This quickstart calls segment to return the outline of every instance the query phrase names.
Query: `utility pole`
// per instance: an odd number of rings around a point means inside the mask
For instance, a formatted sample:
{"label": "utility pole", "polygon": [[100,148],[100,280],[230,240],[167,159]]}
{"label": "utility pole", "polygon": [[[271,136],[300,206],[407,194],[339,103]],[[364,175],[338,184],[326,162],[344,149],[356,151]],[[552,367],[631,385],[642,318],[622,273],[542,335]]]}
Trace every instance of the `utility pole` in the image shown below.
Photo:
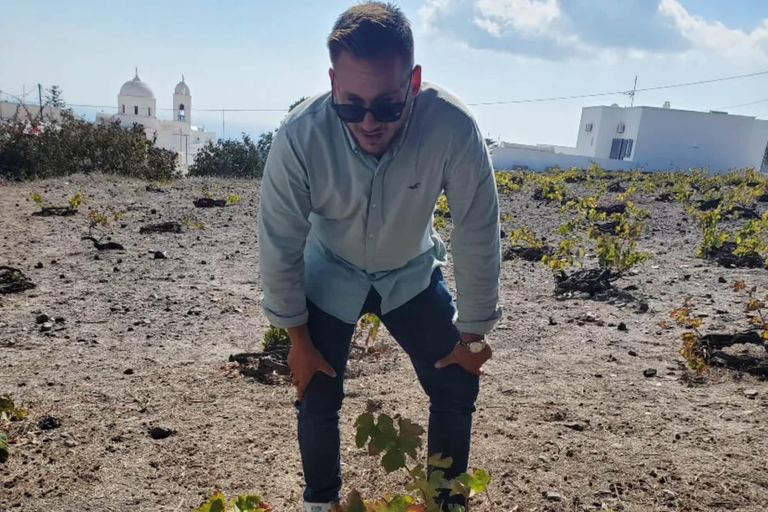
{"label": "utility pole", "polygon": [[636,75],[634,83],[633,89],[630,95],[631,97],[631,107],[633,107],[637,88],[637,84],[638,76]]}
{"label": "utility pole", "polygon": [[225,111],[226,110],[222,109],[222,139],[224,139],[225,135]]}
{"label": "utility pole", "polygon": [[42,99],[41,84],[38,83],[39,104],[40,110],[39,114],[41,119],[43,118],[43,108]]}

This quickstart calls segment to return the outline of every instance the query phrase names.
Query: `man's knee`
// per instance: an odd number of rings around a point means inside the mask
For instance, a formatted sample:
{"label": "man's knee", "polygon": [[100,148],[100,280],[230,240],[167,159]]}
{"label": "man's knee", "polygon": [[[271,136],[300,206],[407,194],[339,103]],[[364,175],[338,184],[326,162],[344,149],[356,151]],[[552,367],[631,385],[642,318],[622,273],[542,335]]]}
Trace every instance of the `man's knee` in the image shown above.
{"label": "man's knee", "polygon": [[323,417],[338,415],[341,408],[344,396],[342,376],[339,374],[335,377],[331,377],[318,371],[313,377],[306,389],[303,397],[301,401],[296,401],[295,405],[300,414]]}
{"label": "man's knee", "polygon": [[430,409],[434,412],[444,411],[448,412],[471,413],[475,412],[475,403],[479,393],[479,377],[466,371],[458,365],[453,365],[441,369],[432,371],[423,381],[425,391],[430,399]]}

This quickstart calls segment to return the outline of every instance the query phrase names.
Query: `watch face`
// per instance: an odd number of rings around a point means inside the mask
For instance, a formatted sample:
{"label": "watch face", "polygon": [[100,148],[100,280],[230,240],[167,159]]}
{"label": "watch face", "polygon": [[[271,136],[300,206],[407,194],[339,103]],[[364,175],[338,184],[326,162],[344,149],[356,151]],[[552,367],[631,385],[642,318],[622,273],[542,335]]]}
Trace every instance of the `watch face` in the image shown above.
{"label": "watch face", "polygon": [[468,344],[468,349],[471,353],[475,354],[480,352],[484,349],[485,343],[481,341],[475,341],[477,342],[472,342]]}

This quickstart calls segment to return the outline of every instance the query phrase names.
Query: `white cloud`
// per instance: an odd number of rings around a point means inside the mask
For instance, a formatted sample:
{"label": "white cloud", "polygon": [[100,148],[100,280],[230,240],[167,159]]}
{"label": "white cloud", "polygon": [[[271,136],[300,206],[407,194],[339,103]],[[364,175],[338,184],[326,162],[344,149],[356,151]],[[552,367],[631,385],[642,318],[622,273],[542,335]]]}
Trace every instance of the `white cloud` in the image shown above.
{"label": "white cloud", "polygon": [[496,21],[490,20],[486,18],[477,18],[477,17],[472,20],[475,25],[486,31],[492,35],[497,36],[502,36],[502,31],[501,26]]}
{"label": "white cloud", "polygon": [[578,58],[591,59],[642,58],[649,55],[697,53],[704,55],[712,53],[744,61],[768,61],[768,19],[764,20],[751,32],[730,28],[718,21],[709,21],[688,12],[679,0],[537,0],[427,0],[420,13],[425,32],[432,35],[440,35],[475,48],[496,50],[520,56],[549,60],[558,60]]}
{"label": "white cloud", "polygon": [[750,32],[730,28],[718,21],[708,21],[699,16],[690,14],[678,0],[661,0],[659,4],[659,11],[670,19],[676,28],[696,49],[713,51],[726,57],[742,60],[751,60],[758,59],[764,61],[768,60],[768,19],[763,19],[761,25]]}
{"label": "white cloud", "polygon": [[529,33],[537,33],[544,32],[550,27],[552,22],[561,16],[561,12],[558,5],[558,0],[477,0],[474,5],[481,17],[480,19],[492,23],[497,27],[502,25],[511,29]]}

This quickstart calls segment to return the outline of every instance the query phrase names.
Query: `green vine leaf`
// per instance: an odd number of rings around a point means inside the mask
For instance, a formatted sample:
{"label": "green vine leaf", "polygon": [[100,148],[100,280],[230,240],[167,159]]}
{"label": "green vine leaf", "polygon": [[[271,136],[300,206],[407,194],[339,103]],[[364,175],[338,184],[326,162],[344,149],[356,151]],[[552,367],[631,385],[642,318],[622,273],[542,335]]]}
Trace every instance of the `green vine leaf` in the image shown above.
{"label": "green vine leaf", "polygon": [[355,490],[352,490],[349,495],[346,508],[345,507],[346,512],[366,512],[365,504],[359,493]]}
{"label": "green vine leaf", "polygon": [[9,449],[7,441],[7,437],[4,433],[0,433],[0,463],[6,463],[8,459],[9,455]]}
{"label": "green vine leaf", "polygon": [[222,492],[218,492],[212,496],[198,508],[192,510],[191,512],[224,512],[226,507],[226,498]]}
{"label": "green vine leaf", "polygon": [[436,453],[430,456],[427,463],[429,467],[446,469],[451,467],[453,464],[453,460],[451,457],[443,458],[441,453]]}

